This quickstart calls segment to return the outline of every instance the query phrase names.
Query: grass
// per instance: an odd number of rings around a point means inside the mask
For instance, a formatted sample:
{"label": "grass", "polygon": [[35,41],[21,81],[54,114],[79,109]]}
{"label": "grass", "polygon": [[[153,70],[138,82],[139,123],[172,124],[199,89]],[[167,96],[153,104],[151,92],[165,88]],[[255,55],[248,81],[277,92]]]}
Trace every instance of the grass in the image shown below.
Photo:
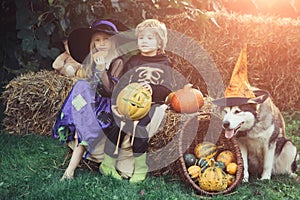
{"label": "grass", "polygon": [[[65,170],[64,158],[67,151],[65,146],[58,143],[58,141],[52,138],[34,134],[28,135],[13,135],[2,132],[0,136],[0,199],[102,199],[175,199],[203,199],[209,197],[200,196],[196,195],[191,188],[178,178],[169,176],[155,177],[149,176],[144,182],[136,184],[130,184],[127,180],[119,181],[110,177],[102,176],[98,173],[84,168],[77,169],[75,180],[60,182],[59,180]],[[257,199],[261,200],[296,199],[300,199],[300,183],[288,178],[284,176],[277,176],[268,181],[258,181],[253,177],[249,183],[240,185],[237,190],[228,195],[215,196],[209,199],[236,199],[240,200],[244,199],[251,200]],[[286,116],[287,122],[287,129],[289,136],[297,145],[300,150],[300,137],[298,128],[300,121],[294,117],[290,119]]]}

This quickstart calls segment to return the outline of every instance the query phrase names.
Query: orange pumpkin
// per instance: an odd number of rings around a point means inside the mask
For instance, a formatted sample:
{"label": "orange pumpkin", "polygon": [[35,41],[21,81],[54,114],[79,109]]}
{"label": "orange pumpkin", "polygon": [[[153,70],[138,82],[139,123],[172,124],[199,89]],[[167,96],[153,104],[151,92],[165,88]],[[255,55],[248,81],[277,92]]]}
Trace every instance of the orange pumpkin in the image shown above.
{"label": "orange pumpkin", "polygon": [[168,96],[167,101],[171,103],[171,105],[175,111],[182,113],[189,113],[198,112],[204,104],[204,100],[201,91],[198,90],[194,88],[192,88],[192,84],[188,84],[183,87],[183,88],[172,93]]}

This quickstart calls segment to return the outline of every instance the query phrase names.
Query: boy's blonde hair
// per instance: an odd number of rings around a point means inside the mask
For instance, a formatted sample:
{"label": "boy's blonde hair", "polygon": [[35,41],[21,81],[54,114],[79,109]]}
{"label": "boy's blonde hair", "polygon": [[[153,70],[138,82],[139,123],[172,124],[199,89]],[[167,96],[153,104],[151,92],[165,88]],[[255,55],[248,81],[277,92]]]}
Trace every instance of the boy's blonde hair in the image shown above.
{"label": "boy's blonde hair", "polygon": [[161,53],[164,53],[166,47],[167,41],[167,29],[165,24],[156,19],[147,19],[137,25],[135,32],[136,37],[138,37],[140,33],[149,28],[151,28],[151,29],[156,36],[158,40],[159,44],[159,49]]}

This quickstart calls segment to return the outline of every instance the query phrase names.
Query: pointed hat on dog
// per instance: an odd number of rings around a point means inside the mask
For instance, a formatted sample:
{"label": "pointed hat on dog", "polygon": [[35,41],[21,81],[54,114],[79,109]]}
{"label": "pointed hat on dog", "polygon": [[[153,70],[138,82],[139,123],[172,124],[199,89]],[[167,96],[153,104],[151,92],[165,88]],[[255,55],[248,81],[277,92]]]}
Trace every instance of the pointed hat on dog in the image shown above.
{"label": "pointed hat on dog", "polygon": [[225,98],[217,99],[212,102],[215,104],[221,106],[237,106],[250,103],[259,103],[263,101],[267,98],[266,93],[265,91],[259,90],[252,90],[251,86],[248,80],[247,65],[247,44],[244,44],[234,68],[230,81],[230,82],[225,91]]}

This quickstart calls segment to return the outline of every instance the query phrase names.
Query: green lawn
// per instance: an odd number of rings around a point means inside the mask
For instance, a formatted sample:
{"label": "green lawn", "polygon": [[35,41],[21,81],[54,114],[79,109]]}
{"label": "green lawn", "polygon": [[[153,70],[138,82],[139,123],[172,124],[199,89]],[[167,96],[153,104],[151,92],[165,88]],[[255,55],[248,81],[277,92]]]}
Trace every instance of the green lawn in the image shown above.
{"label": "green lawn", "polygon": [[[137,184],[131,184],[125,180],[121,181],[115,180],[110,177],[101,176],[99,173],[91,171],[85,168],[81,168],[76,171],[76,177],[74,180],[61,182],[59,180],[63,173],[66,166],[64,160],[67,150],[65,146],[60,144],[54,138],[38,135],[12,135],[2,132],[0,135],[0,199],[102,199],[177,199],[201,199],[206,197],[195,195],[192,189],[177,177],[164,176],[162,177],[148,177],[144,182]],[[234,193],[224,196],[215,196],[210,199],[260,199],[273,200],[284,199],[300,199],[300,183],[282,176],[273,177],[271,181],[259,181],[253,178],[249,183],[240,185]],[[296,142],[299,149],[300,145],[300,139],[298,127],[299,121],[292,120],[287,127],[290,137]]]}

